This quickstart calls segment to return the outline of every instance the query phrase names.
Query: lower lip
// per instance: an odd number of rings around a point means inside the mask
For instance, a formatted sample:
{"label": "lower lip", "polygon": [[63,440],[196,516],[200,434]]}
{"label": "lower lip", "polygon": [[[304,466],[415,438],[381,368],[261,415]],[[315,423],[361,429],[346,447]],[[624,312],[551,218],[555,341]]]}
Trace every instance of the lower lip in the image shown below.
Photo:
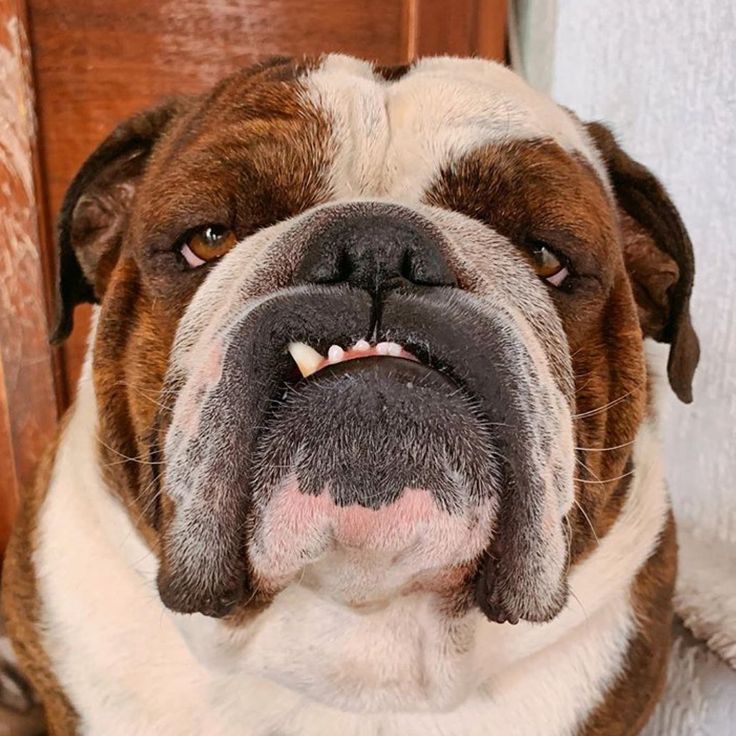
{"label": "lower lip", "polygon": [[355,377],[362,374],[366,376],[377,375],[388,377],[410,388],[417,386],[427,387],[434,386],[444,391],[449,389],[455,391],[458,387],[446,374],[430,367],[413,356],[407,358],[367,353],[361,353],[359,358],[324,363],[324,367],[300,380],[317,383],[324,380],[328,382],[337,377],[349,374]]}

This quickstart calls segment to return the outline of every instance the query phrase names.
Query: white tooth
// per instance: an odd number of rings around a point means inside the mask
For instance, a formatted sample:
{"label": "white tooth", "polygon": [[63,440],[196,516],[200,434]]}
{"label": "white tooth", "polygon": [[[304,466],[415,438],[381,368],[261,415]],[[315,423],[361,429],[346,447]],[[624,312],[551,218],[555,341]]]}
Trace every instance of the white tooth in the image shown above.
{"label": "white tooth", "polygon": [[340,346],[336,345],[332,345],[328,351],[328,358],[331,363],[337,363],[341,361],[344,357],[344,350]]}
{"label": "white tooth", "polygon": [[368,351],[370,348],[370,344],[365,340],[362,339],[357,341],[353,347],[353,350],[357,351],[362,352]]}
{"label": "white tooth", "polygon": [[302,342],[293,342],[288,345],[288,350],[299,369],[303,377],[307,377],[315,372],[320,364],[324,362],[325,358],[318,352],[308,345]]}
{"label": "white tooth", "polygon": [[389,345],[388,354],[395,357],[400,357],[402,352],[402,347],[398,344],[390,341]]}
{"label": "white tooth", "polygon": [[380,355],[389,355],[390,343],[386,342],[379,342],[376,346],[376,352]]}

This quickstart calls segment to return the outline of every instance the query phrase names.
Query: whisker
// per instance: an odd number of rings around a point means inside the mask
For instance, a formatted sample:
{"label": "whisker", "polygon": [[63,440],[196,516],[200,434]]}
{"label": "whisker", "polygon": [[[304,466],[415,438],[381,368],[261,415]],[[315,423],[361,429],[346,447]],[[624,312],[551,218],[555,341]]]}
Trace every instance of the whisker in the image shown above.
{"label": "whisker", "polygon": [[585,463],[576,455],[575,458],[575,462],[579,464],[582,468],[595,478],[595,479],[600,481],[600,479],[596,473]]}
{"label": "whisker", "polygon": [[567,545],[567,567],[566,572],[569,573],[571,569],[572,565],[571,553],[572,549],[572,538],[573,538],[571,525],[569,519],[565,516],[563,520],[564,521],[563,532],[564,533]]}
{"label": "whisker", "polygon": [[584,382],[581,386],[576,387],[574,392],[576,396],[580,394],[592,383],[593,379],[592,378]]}
{"label": "whisker", "polygon": [[635,442],[635,440],[631,440],[631,441],[614,446],[601,448],[589,447],[583,447],[575,446],[574,449],[579,451],[590,452],[604,452],[617,450],[632,446]]}
{"label": "whisker", "polygon": [[[126,458],[122,459],[108,462],[103,464],[102,467],[107,468],[115,467],[121,465],[123,465],[132,460]],[[136,460],[135,463],[142,465],[147,465],[151,466],[158,465],[165,465],[164,461],[152,461],[146,462],[142,460]]]}
{"label": "whisker", "polygon": [[591,416],[602,412],[630,398],[634,392],[634,388],[632,390],[600,407],[588,411],[573,415],[573,419],[579,419]]}
{"label": "whisker", "polygon": [[[121,462],[129,461],[144,465],[152,465],[161,464],[156,461],[145,460],[140,457],[132,457],[125,454],[104,442],[98,434],[96,438],[99,443],[108,450],[123,459]],[[110,466],[118,463],[110,463]],[[105,465],[106,468],[109,465]]]}
{"label": "whisker", "polygon": [[574,480],[581,483],[596,484],[600,484],[611,483],[623,479],[632,475],[635,473],[635,468],[619,476],[607,479],[589,480],[584,479],[580,478],[574,478]]}
{"label": "whisker", "polygon": [[580,511],[590,528],[596,542],[596,543],[600,543],[597,533],[587,513],[581,504],[574,498],[574,503]]}
{"label": "whisker", "polygon": [[[124,380],[119,380],[116,385],[132,390],[156,406],[167,412],[171,413],[173,410],[173,405],[171,406],[162,403],[157,399],[149,394],[139,387]],[[162,390],[161,395],[162,398],[166,398],[164,395],[165,391]]]}
{"label": "whisker", "polygon": [[570,595],[577,603],[579,605],[585,619],[588,619],[589,617],[587,610],[573,590],[570,587]]}
{"label": "whisker", "polygon": [[[138,512],[135,522],[131,527],[128,533],[123,539],[125,541],[138,531],[137,526],[138,523],[142,522],[153,504],[160,496],[162,492],[161,487]],[[155,478],[149,482],[141,492],[140,495],[144,495],[156,482],[156,478]],[[139,564],[154,552],[149,549],[146,554],[137,561],[137,564]]]}

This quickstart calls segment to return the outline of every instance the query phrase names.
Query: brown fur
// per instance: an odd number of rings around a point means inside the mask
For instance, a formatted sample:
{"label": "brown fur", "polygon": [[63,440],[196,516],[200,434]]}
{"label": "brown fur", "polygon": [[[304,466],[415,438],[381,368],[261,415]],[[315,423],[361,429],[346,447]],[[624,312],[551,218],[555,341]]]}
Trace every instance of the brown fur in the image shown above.
{"label": "brown fur", "polygon": [[[240,239],[259,229],[295,215],[328,197],[323,177],[327,125],[316,110],[309,109],[299,97],[295,82],[305,67],[280,63],[243,71],[227,79],[174,122],[172,129],[157,147],[136,197],[136,215],[125,238],[125,244],[104,299],[95,349],[94,380],[101,409],[101,452],[107,478],[129,507],[130,514],[154,551],[158,552],[158,528],[161,514],[156,469],[157,456],[151,455],[157,433],[165,427],[173,397],[160,395],[172,341],[180,318],[207,269],[182,274],[170,252],[179,237],[191,227],[211,222],[228,224]],[[142,462],[119,462],[122,457],[136,458]]]}
{"label": "brown fur", "polygon": [[[699,342],[691,322],[689,305],[694,279],[694,254],[690,238],[679,214],[659,180],[643,166],[629,157],[617,143],[612,133],[602,123],[589,123],[585,128],[602,155],[615,191],[619,208],[635,222],[639,229],[649,236],[651,246],[645,249],[646,259],[637,258],[637,269],[632,271],[632,278],[638,290],[643,286],[650,295],[662,295],[662,280],[669,283],[664,292],[666,296],[664,307],[661,332],[652,334],[655,339],[671,344],[667,368],[670,385],[681,400],[687,403],[692,402],[692,381],[700,356]],[[674,279],[670,273],[657,271],[654,280],[651,261],[656,256],[667,255],[677,265],[678,275]],[[626,257],[632,256],[630,241],[623,241]],[[642,284],[642,274],[648,284]]]}
{"label": "brown fur", "polygon": [[37,540],[37,530],[36,526],[39,510],[47,493],[58,441],[64,427],[63,422],[57,438],[44,455],[38,469],[35,483],[25,495],[16,520],[14,531],[5,554],[3,569],[2,606],[8,634],[12,641],[20,667],[28,678],[42,702],[49,729],[50,736],[70,736],[76,732],[77,717],[54,673],[51,663],[41,640],[41,611],[33,556]]}

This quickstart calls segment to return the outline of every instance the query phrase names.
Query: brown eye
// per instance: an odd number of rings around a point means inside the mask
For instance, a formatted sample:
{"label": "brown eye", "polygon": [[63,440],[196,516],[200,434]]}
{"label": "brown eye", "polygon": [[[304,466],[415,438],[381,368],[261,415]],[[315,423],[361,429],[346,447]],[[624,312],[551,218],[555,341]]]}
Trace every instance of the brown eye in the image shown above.
{"label": "brown eye", "polygon": [[554,286],[560,286],[569,275],[569,271],[565,265],[552,250],[542,243],[531,243],[529,250],[531,256],[532,266],[539,277]]}
{"label": "brown eye", "polygon": [[223,226],[215,225],[208,225],[191,233],[182,246],[180,252],[190,267],[195,268],[225,255],[235,244],[237,240],[233,231]]}

